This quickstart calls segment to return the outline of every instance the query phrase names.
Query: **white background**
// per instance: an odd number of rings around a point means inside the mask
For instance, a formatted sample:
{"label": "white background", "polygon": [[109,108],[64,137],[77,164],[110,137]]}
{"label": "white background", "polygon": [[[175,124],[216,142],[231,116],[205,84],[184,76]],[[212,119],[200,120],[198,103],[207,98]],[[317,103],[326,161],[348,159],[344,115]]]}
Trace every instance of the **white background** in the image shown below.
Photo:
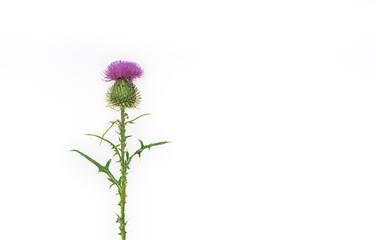
{"label": "white background", "polygon": [[84,240],[120,239],[115,221],[118,197],[103,174],[98,174],[95,167],[70,149],[77,148],[103,163],[112,153],[106,145],[98,146],[98,141],[83,135],[87,133],[103,133],[111,120],[118,118],[119,113],[105,106],[105,93],[109,84],[103,81],[102,73],[110,62],[121,59],[138,62],[144,69],[146,74],[136,82],[144,97],[140,109],[128,112],[132,117],[149,112],[154,114],[139,120],[129,131],[146,142],[170,140],[174,143],[153,149],[133,162],[129,178],[127,213],[129,240],[275,240],[284,239],[291,240],[376,239],[376,83],[376,3],[370,0],[260,1],[159,0],[107,1],[25,1],[1,1],[0,6],[0,110],[1,155],[0,170],[0,240]]}

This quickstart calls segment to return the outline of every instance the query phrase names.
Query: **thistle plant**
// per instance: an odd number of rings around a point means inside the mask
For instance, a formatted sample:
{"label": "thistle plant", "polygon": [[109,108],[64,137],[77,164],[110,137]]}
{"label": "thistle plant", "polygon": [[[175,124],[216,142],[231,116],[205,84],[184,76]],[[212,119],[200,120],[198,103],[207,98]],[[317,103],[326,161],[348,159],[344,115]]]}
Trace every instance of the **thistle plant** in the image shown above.
{"label": "thistle plant", "polygon": [[[104,73],[106,82],[112,83],[106,95],[108,106],[120,112],[120,120],[111,121],[110,126],[101,136],[93,134],[85,134],[99,139],[100,143],[105,142],[110,146],[114,153],[112,157],[104,165],[78,150],[74,149],[70,151],[76,152],[88,160],[98,168],[99,172],[106,174],[110,183],[110,188],[116,186],[120,199],[118,204],[120,207],[120,214],[117,214],[117,218],[116,222],[119,223],[120,235],[122,240],[126,240],[126,232],[125,228],[127,223],[125,216],[125,207],[127,195],[126,193],[127,181],[127,175],[130,168],[130,164],[135,157],[141,157],[142,152],[155,146],[166,144],[168,141],[157,142],[155,143],[145,144],[139,139],[140,148],[131,154],[127,149],[127,142],[132,136],[126,134],[126,130],[129,125],[134,124],[136,120],[150,114],[143,114],[130,120],[125,110],[135,108],[139,105],[141,98],[140,92],[135,85],[135,79],[140,78],[143,74],[143,70],[136,63],[124,61],[115,61],[108,66]],[[117,126],[118,142],[115,143],[105,138],[106,133],[114,126]],[[119,176],[118,178],[110,171],[111,162],[115,159],[120,163]]]}

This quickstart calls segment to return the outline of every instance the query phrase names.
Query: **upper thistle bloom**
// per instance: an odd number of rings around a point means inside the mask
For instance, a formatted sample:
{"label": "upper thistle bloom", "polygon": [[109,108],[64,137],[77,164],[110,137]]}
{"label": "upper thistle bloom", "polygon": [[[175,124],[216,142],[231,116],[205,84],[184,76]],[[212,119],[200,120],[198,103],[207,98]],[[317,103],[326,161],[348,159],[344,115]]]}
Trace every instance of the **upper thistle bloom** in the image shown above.
{"label": "upper thistle bloom", "polygon": [[125,80],[128,82],[132,82],[135,78],[139,78],[143,75],[143,71],[140,66],[136,63],[127,61],[118,60],[111,63],[105,71],[104,73],[105,77],[105,81],[114,81]]}
{"label": "upper thistle bloom", "polygon": [[113,85],[108,89],[106,97],[109,106],[115,109],[136,108],[140,102],[141,98],[141,94],[133,82],[134,79],[143,76],[143,71],[139,65],[133,62],[123,61],[120,60],[112,62],[104,72],[105,77],[105,81],[114,81]]}

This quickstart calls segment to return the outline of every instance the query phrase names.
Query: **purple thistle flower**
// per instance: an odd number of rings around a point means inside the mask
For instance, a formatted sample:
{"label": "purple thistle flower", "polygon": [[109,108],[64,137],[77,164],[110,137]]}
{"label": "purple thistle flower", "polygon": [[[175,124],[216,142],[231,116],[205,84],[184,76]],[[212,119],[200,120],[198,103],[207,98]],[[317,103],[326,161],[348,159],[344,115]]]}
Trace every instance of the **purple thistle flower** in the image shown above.
{"label": "purple thistle flower", "polygon": [[111,63],[105,71],[104,73],[105,77],[105,81],[109,82],[110,81],[126,80],[127,81],[131,83],[133,79],[141,77],[143,75],[143,71],[140,66],[136,63],[127,61],[118,60]]}

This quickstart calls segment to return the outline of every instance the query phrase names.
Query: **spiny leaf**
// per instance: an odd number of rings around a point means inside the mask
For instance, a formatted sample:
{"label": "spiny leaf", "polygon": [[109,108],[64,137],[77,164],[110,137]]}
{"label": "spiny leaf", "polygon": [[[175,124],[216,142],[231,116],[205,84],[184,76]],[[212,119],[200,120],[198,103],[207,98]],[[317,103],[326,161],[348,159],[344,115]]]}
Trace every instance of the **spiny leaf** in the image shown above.
{"label": "spiny leaf", "polygon": [[[117,121],[114,121],[110,122],[111,124],[109,128],[103,133],[102,138],[104,138],[105,134],[112,128],[115,123],[117,123],[118,119]],[[101,139],[100,144],[100,146],[103,140]]]}
{"label": "spiny leaf", "polygon": [[119,190],[120,188],[120,184],[115,178],[108,168],[109,165],[111,161],[111,159],[107,162],[106,167],[103,166],[93,159],[80,151],[75,149],[74,149],[70,151],[75,152],[76,152],[80,154],[82,156],[88,160],[96,166],[98,167],[99,172],[103,172],[107,174],[109,178],[110,182],[114,183],[118,188]]}
{"label": "spiny leaf", "polygon": [[129,121],[125,122],[125,125],[129,123],[132,124],[134,124],[134,121],[142,117],[148,115],[152,115],[149,113],[145,113],[147,114],[143,114]]}
{"label": "spiny leaf", "polygon": [[139,140],[141,145],[141,148],[139,149],[128,159],[127,164],[129,164],[129,163],[134,156],[137,155],[140,157],[142,152],[146,149],[149,149],[150,151],[150,148],[155,146],[162,145],[167,143],[171,143],[169,141],[165,141],[161,142],[153,143],[146,145],[145,146],[141,140]]}
{"label": "spiny leaf", "polygon": [[108,180],[112,183],[109,188],[110,190],[113,185],[119,186],[120,185],[118,181],[117,183],[115,179],[108,178]]}
{"label": "spiny leaf", "polygon": [[145,147],[144,146],[143,142],[139,139],[140,145],[141,143],[141,148]]}
{"label": "spiny leaf", "polygon": [[113,159],[109,159],[106,164],[105,167],[107,169],[109,169],[110,164],[112,160]]}
{"label": "spiny leaf", "polygon": [[154,146],[162,145],[168,143],[170,143],[170,141],[162,141],[164,142],[159,142],[146,145],[146,146],[144,147],[149,149]]}
{"label": "spiny leaf", "polygon": [[104,167],[96,161],[85,154],[79,151],[79,150],[74,149],[70,151],[75,152],[77,152],[78,153],[91,162],[96,166],[98,167],[99,171],[103,171],[103,169]]}
{"label": "spiny leaf", "polygon": [[100,136],[92,134],[87,134],[85,135],[97,137],[98,138],[104,141],[105,141],[110,144],[113,149],[118,156],[120,157],[120,154],[115,144],[114,144],[110,141]]}
{"label": "spiny leaf", "polygon": [[[112,183],[109,188],[110,190],[112,186],[116,184],[114,183]],[[109,180],[110,180],[110,179],[109,178]]]}

